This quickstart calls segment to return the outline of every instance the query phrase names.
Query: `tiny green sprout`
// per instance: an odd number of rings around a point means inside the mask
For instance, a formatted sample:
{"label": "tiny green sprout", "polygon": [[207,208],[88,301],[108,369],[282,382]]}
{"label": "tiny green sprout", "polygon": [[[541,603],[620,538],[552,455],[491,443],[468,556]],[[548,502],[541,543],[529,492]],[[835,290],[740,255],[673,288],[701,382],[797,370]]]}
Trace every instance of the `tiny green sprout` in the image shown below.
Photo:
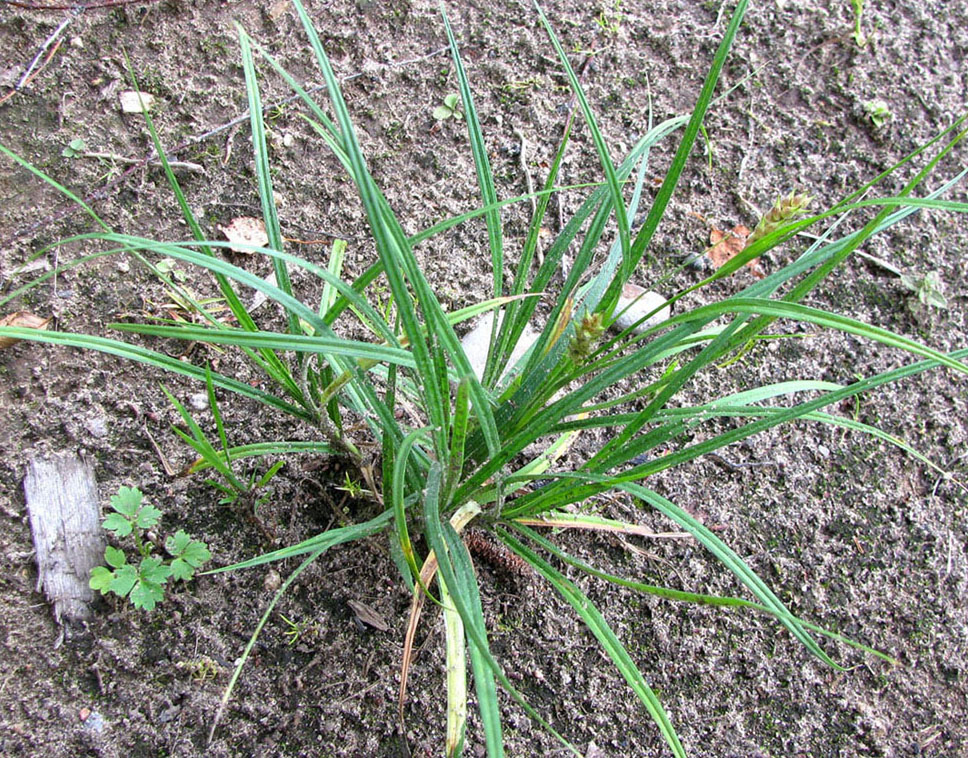
{"label": "tiny green sprout", "polygon": [[864,109],[874,126],[879,129],[893,119],[893,114],[886,102],[880,99],[865,101],[863,104]]}
{"label": "tiny green sprout", "polygon": [[335,487],[338,489],[347,492],[351,498],[358,499],[364,495],[370,495],[369,490],[365,489],[360,482],[352,478],[348,472],[344,476],[344,481],[342,486]]}
{"label": "tiny green sprout", "polygon": [[851,36],[859,48],[864,48],[867,44],[869,40],[862,32],[861,28],[862,24],[864,0],[851,0],[851,4],[854,12],[854,30]]}
{"label": "tiny green sprout", "polygon": [[285,104],[278,104],[269,108],[266,117],[269,122],[273,122],[277,121],[286,115],[287,110]]}
{"label": "tiny green sprout", "polygon": [[71,140],[68,144],[62,151],[62,156],[68,158],[75,158],[84,153],[87,149],[85,141],[81,138],[76,138]]}
{"label": "tiny green sprout", "polygon": [[459,95],[452,93],[444,97],[443,104],[434,109],[433,114],[433,118],[439,121],[444,121],[448,119],[460,120],[464,118],[460,106]]}
{"label": "tiny green sprout", "polygon": [[204,655],[192,660],[188,660],[178,661],[174,664],[177,669],[189,672],[193,680],[200,683],[217,677],[220,671],[218,664],[211,658]]}
{"label": "tiny green sprout", "polygon": [[623,18],[622,4],[621,0],[615,0],[610,4],[606,2],[602,2],[600,6],[600,12],[596,20],[598,25],[605,34],[614,35],[620,31]]}
{"label": "tiny green sprout", "polygon": [[152,556],[155,540],[146,538],[147,532],[158,525],[163,513],[154,506],[144,503],[144,495],[137,487],[121,487],[116,495],[110,497],[113,511],[103,521],[103,527],[120,539],[131,537],[140,559],[137,566],[129,563],[124,550],[109,545],[105,549],[105,561],[108,565],[93,568],[88,586],[104,595],[111,593],[127,598],[136,608],[151,611],[164,597],[164,586],[169,579],[187,581],[194,577],[195,571],[212,557],[205,543],[192,538],[181,529],[166,540],[164,546],[171,560]]}
{"label": "tiny green sprout", "polygon": [[923,275],[915,274],[901,274],[901,283],[903,287],[916,295],[918,300],[922,306],[943,309],[947,309],[947,300],[943,293],[943,285],[939,271],[930,271]]}
{"label": "tiny green sprout", "polygon": [[277,461],[261,476],[254,470],[250,475],[247,482],[240,488],[235,487],[230,480],[228,485],[209,479],[204,480],[207,484],[221,491],[226,495],[219,500],[219,505],[235,505],[239,503],[246,503],[251,507],[253,514],[271,498],[271,492],[266,492],[261,495],[257,494],[260,490],[264,489],[280,469],[285,465],[285,461]]}
{"label": "tiny green sprout", "polygon": [[188,275],[184,269],[178,267],[174,259],[170,258],[164,258],[156,264],[158,271],[165,275],[169,275],[174,280],[178,282],[186,282]]}
{"label": "tiny green sprout", "polygon": [[299,640],[305,637],[309,638],[318,636],[320,631],[319,626],[316,622],[310,621],[294,621],[280,613],[279,615],[288,628],[283,632],[287,638],[289,646],[295,645]]}

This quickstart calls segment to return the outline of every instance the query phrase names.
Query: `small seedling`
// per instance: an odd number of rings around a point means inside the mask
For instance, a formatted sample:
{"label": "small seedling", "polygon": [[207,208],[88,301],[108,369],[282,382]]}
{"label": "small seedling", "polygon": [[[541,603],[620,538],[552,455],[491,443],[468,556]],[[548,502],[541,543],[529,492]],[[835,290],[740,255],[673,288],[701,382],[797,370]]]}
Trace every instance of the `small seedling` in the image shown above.
{"label": "small seedling", "polygon": [[87,149],[85,141],[81,138],[76,138],[71,140],[67,146],[62,150],[62,156],[66,158],[75,158],[84,153]]}
{"label": "small seedling", "polygon": [[862,32],[861,28],[862,24],[864,0],[851,0],[854,16],[854,30],[851,36],[859,48],[863,48],[867,45],[868,39]]}
{"label": "small seedling", "polygon": [[313,638],[318,637],[320,630],[319,624],[314,621],[294,621],[280,613],[279,615],[288,628],[283,632],[288,639],[288,645],[292,646],[304,638]]}
{"label": "small seedling", "polygon": [[179,530],[165,541],[164,548],[170,559],[152,556],[157,540],[148,532],[159,524],[163,514],[158,508],[144,502],[143,493],[136,487],[121,487],[116,495],[111,497],[112,511],[103,522],[103,527],[120,539],[131,537],[140,559],[138,566],[128,563],[124,550],[111,546],[105,547],[105,560],[110,568],[102,566],[93,568],[88,585],[105,596],[108,592],[127,598],[137,608],[151,611],[164,597],[164,586],[169,579],[187,581],[193,578],[195,571],[212,557],[206,544]]}
{"label": "small seedling", "polygon": [[917,310],[919,306],[932,307],[947,309],[947,300],[943,294],[944,286],[938,271],[931,271],[921,275],[916,271],[906,272],[884,259],[862,252],[857,252],[860,256],[881,268],[900,278],[902,287],[917,296],[917,300],[909,302],[913,310]]}
{"label": "small seedling", "polygon": [[927,307],[935,307],[941,309],[947,309],[947,301],[943,293],[943,284],[938,271],[931,271],[922,275],[916,274],[901,274],[901,283],[903,287],[916,295],[921,305]]}
{"label": "small seedling", "polygon": [[344,481],[342,486],[337,486],[336,489],[346,492],[353,499],[358,499],[364,496],[369,496],[372,494],[368,489],[364,488],[361,482],[351,477],[347,472],[344,477]]}
{"label": "small seedling", "polygon": [[444,121],[450,119],[459,120],[463,120],[463,114],[460,108],[459,95],[451,93],[444,98],[443,104],[435,108],[433,112],[433,118],[439,121]]}
{"label": "small seedling", "polygon": [[880,99],[876,99],[863,102],[863,108],[873,124],[875,128],[880,129],[887,123],[893,119],[893,113],[890,109],[885,101]]}
{"label": "small seedling", "polygon": [[186,271],[178,266],[173,258],[164,258],[156,264],[158,271],[170,277],[176,282],[181,283],[187,281],[188,275]]}
{"label": "small seedling", "polygon": [[192,660],[178,661],[174,664],[177,669],[189,672],[193,680],[200,683],[208,680],[217,678],[220,671],[218,664],[211,658],[203,655]]}
{"label": "small seedling", "polygon": [[621,0],[615,0],[610,4],[602,1],[600,11],[596,21],[598,25],[604,33],[611,35],[617,34],[620,30],[623,17],[622,4]]}

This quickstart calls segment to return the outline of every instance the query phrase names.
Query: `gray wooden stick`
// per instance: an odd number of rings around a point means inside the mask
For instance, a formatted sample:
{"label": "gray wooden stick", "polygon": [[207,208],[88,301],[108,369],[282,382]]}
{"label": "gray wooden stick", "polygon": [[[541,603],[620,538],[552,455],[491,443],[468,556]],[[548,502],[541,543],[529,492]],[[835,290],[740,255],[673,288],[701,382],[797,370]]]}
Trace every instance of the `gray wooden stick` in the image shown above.
{"label": "gray wooden stick", "polygon": [[95,476],[92,462],[73,453],[63,453],[44,458],[31,459],[24,482],[25,495],[38,568],[38,592],[42,589],[53,606],[55,620],[59,623],[83,621],[91,616],[90,605],[96,594],[88,585],[91,569],[104,561],[105,536],[101,527]]}

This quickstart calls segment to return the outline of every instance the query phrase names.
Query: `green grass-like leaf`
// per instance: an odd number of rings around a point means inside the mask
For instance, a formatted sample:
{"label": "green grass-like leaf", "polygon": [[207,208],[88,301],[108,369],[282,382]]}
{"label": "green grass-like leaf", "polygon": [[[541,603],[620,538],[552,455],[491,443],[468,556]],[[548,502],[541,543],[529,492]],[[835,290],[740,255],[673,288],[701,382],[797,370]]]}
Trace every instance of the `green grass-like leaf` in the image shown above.
{"label": "green grass-like leaf", "polygon": [[544,577],[562,596],[583,620],[648,711],[674,755],[684,758],[686,753],[663,707],[626,650],[600,613],[579,588],[539,556],[507,533],[503,539],[509,547]]}

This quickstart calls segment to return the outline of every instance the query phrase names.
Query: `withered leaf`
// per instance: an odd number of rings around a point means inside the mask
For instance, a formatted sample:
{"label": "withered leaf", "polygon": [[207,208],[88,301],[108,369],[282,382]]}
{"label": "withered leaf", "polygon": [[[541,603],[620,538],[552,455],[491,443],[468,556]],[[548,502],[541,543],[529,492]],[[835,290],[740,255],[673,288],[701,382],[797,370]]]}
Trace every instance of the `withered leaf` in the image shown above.
{"label": "withered leaf", "polygon": [[269,241],[263,220],[252,217],[237,217],[226,226],[217,227],[233,245],[229,248],[236,253],[251,254],[253,250],[234,246],[238,245],[265,246]]}
{"label": "withered leaf", "polygon": [[275,21],[287,10],[290,0],[278,0],[269,7],[268,14],[270,20]]}
{"label": "withered leaf", "polygon": [[[42,318],[34,314],[23,311],[19,311],[0,318],[0,326],[4,326],[45,330],[50,322],[50,318]],[[20,341],[19,339],[4,336],[0,336],[0,349],[9,347]]]}
{"label": "withered leaf", "polygon": [[[714,228],[710,232],[710,247],[703,251],[715,269],[719,269],[746,247],[747,239],[751,233],[750,229],[743,225],[737,225],[727,232]],[[757,278],[765,276],[757,258],[746,264],[752,274]]]}
{"label": "withered leaf", "polygon": [[354,614],[359,621],[376,629],[384,632],[389,630],[389,625],[377,611],[371,607],[365,604],[355,600],[348,600],[347,603]]}

